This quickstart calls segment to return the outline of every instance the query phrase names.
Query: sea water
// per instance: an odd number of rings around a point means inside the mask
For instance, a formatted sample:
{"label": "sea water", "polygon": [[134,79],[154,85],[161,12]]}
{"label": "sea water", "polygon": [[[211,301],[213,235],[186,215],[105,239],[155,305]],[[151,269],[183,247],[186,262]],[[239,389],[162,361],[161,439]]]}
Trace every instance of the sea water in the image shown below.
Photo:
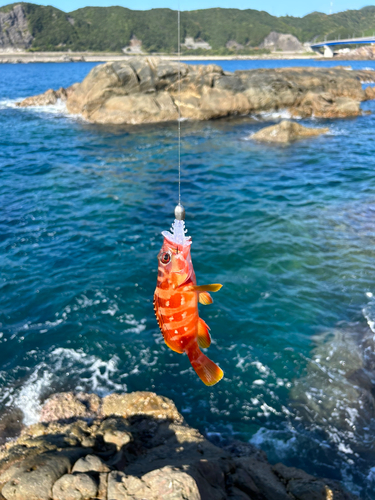
{"label": "sea water", "polygon": [[[201,315],[211,328],[212,344],[207,354],[224,369],[225,378],[211,389],[201,384],[186,357],[171,351],[164,343],[155,319],[152,304],[157,272],[157,255],[162,243],[161,231],[169,230],[178,198],[177,124],[173,123],[132,127],[114,127],[89,124],[80,118],[67,115],[64,104],[38,108],[17,108],[14,103],[24,97],[81,81],[95,64],[83,63],[0,65],[0,409],[21,408],[27,425],[37,421],[42,401],[55,391],[82,390],[104,395],[116,391],[150,390],[172,398],[188,422],[219,444],[233,438],[248,440],[263,448],[272,462],[281,461],[317,475],[338,479],[363,498],[374,498],[375,475],[373,382],[375,378],[373,354],[375,323],[375,207],[374,134],[375,118],[371,115],[339,120],[300,120],[305,125],[330,127],[329,134],[283,147],[253,143],[249,136],[256,131],[281,119],[278,115],[269,114],[200,123],[182,121],[182,202],[186,209],[186,226],[192,238],[192,256],[198,283],[223,283],[211,306],[201,307]],[[309,61],[223,61],[224,70],[301,65],[336,65]],[[353,68],[375,68],[375,62],[338,62]],[[375,111],[374,101],[361,104],[364,110]]]}

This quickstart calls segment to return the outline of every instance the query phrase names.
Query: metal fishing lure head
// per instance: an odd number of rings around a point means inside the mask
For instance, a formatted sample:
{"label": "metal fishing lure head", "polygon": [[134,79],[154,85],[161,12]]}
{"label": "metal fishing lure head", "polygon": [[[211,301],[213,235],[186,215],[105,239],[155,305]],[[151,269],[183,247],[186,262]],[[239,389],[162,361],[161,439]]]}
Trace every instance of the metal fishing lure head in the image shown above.
{"label": "metal fishing lure head", "polygon": [[185,210],[183,206],[179,203],[175,208],[174,212],[175,216],[175,219],[180,220],[185,220]]}

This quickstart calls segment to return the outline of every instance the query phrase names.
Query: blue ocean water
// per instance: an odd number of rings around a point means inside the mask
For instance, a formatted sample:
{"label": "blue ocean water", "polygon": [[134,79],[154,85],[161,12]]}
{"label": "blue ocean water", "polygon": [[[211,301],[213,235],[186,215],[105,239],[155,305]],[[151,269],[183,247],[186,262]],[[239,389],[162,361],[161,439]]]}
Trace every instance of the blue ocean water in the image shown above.
{"label": "blue ocean water", "polygon": [[[154,316],[152,301],[156,281],[157,255],[162,242],[161,231],[169,229],[177,196],[177,124],[130,127],[97,126],[66,114],[63,104],[47,108],[17,109],[13,103],[21,98],[82,80],[95,64],[83,63],[0,65],[0,270],[0,409],[14,406],[23,409],[25,423],[36,422],[42,400],[57,390],[84,390],[105,394],[115,391],[151,390],[172,398],[189,423],[218,442],[234,437],[252,441],[266,450],[271,461],[301,467],[314,474],[341,480],[362,498],[375,498],[373,383],[375,379],[373,352],[375,312],[375,227],[374,116],[368,115],[346,120],[300,120],[304,124],[330,127],[330,134],[284,147],[254,144],[249,138],[254,131],[281,118],[274,114],[202,123],[182,122],[182,201],[186,208],[188,233],[193,238],[192,255],[198,284],[218,282],[224,285],[211,306],[201,307],[201,315],[210,326],[213,340],[208,355],[225,371],[225,379],[211,389],[202,385],[185,357],[172,352],[164,344]],[[279,66],[332,64],[307,61],[223,61],[224,70]],[[350,61],[339,65],[375,69],[374,61]],[[375,111],[374,101],[361,104],[364,110]]]}

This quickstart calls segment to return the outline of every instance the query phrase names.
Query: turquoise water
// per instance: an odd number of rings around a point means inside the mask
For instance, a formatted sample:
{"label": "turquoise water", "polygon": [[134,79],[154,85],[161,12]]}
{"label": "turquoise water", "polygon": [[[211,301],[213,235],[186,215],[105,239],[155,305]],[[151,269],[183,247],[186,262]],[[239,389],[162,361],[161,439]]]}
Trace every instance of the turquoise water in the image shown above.
{"label": "turquoise water", "polygon": [[[329,126],[330,134],[282,148],[255,144],[248,138],[255,130],[280,120],[275,114],[203,123],[182,122],[182,200],[187,212],[186,226],[193,240],[192,255],[198,283],[220,282],[224,285],[211,306],[201,307],[201,315],[211,328],[213,342],[207,354],[224,369],[225,379],[213,388],[204,387],[191,368],[188,359],[169,350],[164,344],[153,313],[152,298],[156,282],[157,254],[162,242],[161,231],[169,229],[177,196],[177,124],[116,128],[88,124],[76,117],[67,116],[62,105],[38,109],[16,109],[14,100],[81,80],[95,64],[59,64],[1,65],[0,70],[0,269],[0,405],[21,407],[27,424],[37,421],[41,401],[55,390],[84,390],[105,394],[115,391],[151,390],[172,398],[189,423],[219,442],[232,437],[251,440],[265,449],[272,461],[305,468],[309,472],[341,480],[363,498],[374,498],[374,426],[371,385],[368,389],[363,416],[356,400],[334,390],[344,366],[328,362],[328,376],[319,388],[309,366],[326,373],[316,354],[316,345],[329,355],[337,346],[337,333],[356,343],[370,381],[375,379],[372,344],[375,315],[374,257],[375,229],[374,117],[370,115],[348,120],[312,120],[314,126]],[[296,387],[308,398],[326,389],[329,384],[337,396],[336,409],[344,404],[348,422],[337,422],[334,411],[327,417],[317,413],[309,421],[294,399]],[[245,61],[224,61],[224,69],[244,69]],[[375,63],[360,61],[339,64],[375,68]],[[246,61],[246,67],[264,67],[264,61]],[[375,111],[375,102],[366,102],[362,109]],[[303,61],[287,61],[284,65],[307,64]],[[265,63],[280,67],[281,61]]]}

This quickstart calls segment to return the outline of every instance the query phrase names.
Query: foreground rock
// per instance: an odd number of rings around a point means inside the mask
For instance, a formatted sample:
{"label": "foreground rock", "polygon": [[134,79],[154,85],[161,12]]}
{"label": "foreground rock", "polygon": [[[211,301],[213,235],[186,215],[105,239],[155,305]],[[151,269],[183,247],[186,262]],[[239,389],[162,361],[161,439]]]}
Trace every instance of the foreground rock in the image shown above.
{"label": "foreground rock", "polygon": [[349,500],[353,498],[335,481],[318,479],[300,470],[279,464],[272,466],[268,463],[265,454],[247,443],[235,442],[225,448],[219,448],[210,443],[196,430],[188,426],[171,401],[154,393],[137,392],[132,394],[111,395],[101,399],[94,395],[65,393],[55,395],[46,402],[42,411],[43,422],[24,428],[19,438],[2,446],[0,453],[0,497],[9,500],[78,500],[89,499],[112,500],[276,500]]}
{"label": "foreground rock", "polygon": [[[233,115],[254,113],[288,108],[294,116],[315,116],[330,118],[356,116],[361,113],[360,102],[370,98],[370,93],[365,94],[360,81],[373,82],[375,77],[372,71],[348,71],[342,67],[330,68],[287,68],[226,72],[218,65],[181,65],[180,78],[178,64],[151,57],[145,58],[134,57],[127,61],[106,63],[93,68],[84,81],[71,87],[64,93],[62,88],[54,98],[65,100],[69,112],[81,115],[90,122],[107,124],[138,124],[177,120],[179,106],[182,118],[197,120],[209,120]],[[51,100],[52,90],[45,94],[26,99],[18,106],[34,106]],[[181,90],[179,94],[179,79]]]}
{"label": "foreground rock", "polygon": [[286,144],[294,141],[300,139],[317,136],[329,132],[329,128],[311,128],[305,127],[295,122],[284,120],[276,125],[267,127],[260,130],[252,135],[251,138],[257,141],[263,142],[278,143]]}

